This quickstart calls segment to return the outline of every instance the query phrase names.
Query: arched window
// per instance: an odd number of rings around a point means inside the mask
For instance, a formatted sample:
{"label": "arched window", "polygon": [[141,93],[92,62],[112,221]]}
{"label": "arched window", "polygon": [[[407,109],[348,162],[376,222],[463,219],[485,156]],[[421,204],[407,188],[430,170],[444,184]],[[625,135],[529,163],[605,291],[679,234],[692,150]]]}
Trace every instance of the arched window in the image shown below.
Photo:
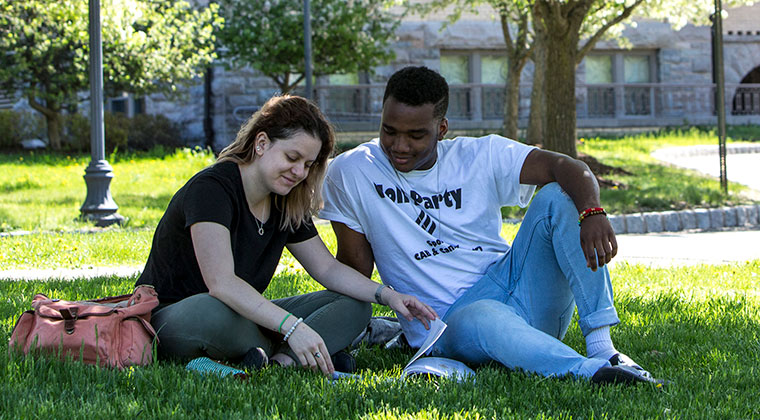
{"label": "arched window", "polygon": [[747,86],[739,86],[733,98],[732,109],[732,115],[760,115],[760,65],[751,71],[741,80],[741,84]]}

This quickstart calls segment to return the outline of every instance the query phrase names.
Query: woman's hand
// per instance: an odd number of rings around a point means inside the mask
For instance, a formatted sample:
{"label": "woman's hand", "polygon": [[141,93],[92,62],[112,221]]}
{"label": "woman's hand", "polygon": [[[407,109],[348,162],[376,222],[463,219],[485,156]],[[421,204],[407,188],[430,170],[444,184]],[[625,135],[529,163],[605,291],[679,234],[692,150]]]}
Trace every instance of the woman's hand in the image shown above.
{"label": "woman's hand", "polygon": [[382,291],[382,301],[386,303],[389,307],[405,318],[409,321],[416,317],[424,325],[426,329],[429,329],[429,322],[439,317],[432,308],[415,297],[410,295],[400,293],[386,286]]}
{"label": "woman's hand", "polygon": [[306,324],[301,322],[289,337],[287,343],[298,358],[301,366],[311,368],[314,372],[318,368],[327,376],[331,376],[334,372],[334,367],[331,360],[330,355],[323,340],[319,334]]}

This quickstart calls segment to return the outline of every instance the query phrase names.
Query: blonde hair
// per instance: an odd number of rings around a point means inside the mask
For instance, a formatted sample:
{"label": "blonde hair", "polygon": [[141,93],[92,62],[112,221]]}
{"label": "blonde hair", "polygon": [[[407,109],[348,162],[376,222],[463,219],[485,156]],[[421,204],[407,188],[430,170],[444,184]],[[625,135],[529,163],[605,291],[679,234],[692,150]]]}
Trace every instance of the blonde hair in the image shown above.
{"label": "blonde hair", "polygon": [[255,139],[259,133],[264,132],[272,142],[289,139],[300,131],[307,133],[321,142],[321,147],[318,156],[311,166],[307,177],[297,185],[285,196],[275,195],[275,206],[284,213],[279,228],[295,230],[322,206],[321,185],[325,175],[328,157],[332,152],[335,140],[334,128],[315,104],[304,98],[298,96],[282,95],[271,98],[243,124],[234,141],[222,150],[217,159],[217,163],[231,161],[240,164],[247,164],[255,160]]}

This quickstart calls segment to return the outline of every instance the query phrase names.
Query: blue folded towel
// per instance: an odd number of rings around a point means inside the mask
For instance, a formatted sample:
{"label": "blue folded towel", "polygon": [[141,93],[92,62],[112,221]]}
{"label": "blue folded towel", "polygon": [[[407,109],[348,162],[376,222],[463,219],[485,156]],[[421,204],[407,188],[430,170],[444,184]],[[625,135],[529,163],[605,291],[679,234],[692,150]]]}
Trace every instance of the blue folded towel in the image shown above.
{"label": "blue folded towel", "polygon": [[247,374],[242,370],[220,363],[214,361],[206,357],[200,357],[190,361],[185,368],[188,370],[198,372],[203,375],[213,375],[223,377],[231,375],[242,379],[247,378]]}

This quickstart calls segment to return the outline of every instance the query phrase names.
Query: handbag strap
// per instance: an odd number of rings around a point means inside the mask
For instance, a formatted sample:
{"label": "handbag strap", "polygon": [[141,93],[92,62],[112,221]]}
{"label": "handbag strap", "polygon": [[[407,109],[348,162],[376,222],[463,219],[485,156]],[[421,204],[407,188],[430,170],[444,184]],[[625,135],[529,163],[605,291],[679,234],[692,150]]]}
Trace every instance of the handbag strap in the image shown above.
{"label": "handbag strap", "polygon": [[75,329],[75,323],[77,319],[78,311],[78,307],[72,307],[68,308],[64,308],[59,311],[61,315],[64,320],[64,326],[65,332],[69,335],[73,334]]}

